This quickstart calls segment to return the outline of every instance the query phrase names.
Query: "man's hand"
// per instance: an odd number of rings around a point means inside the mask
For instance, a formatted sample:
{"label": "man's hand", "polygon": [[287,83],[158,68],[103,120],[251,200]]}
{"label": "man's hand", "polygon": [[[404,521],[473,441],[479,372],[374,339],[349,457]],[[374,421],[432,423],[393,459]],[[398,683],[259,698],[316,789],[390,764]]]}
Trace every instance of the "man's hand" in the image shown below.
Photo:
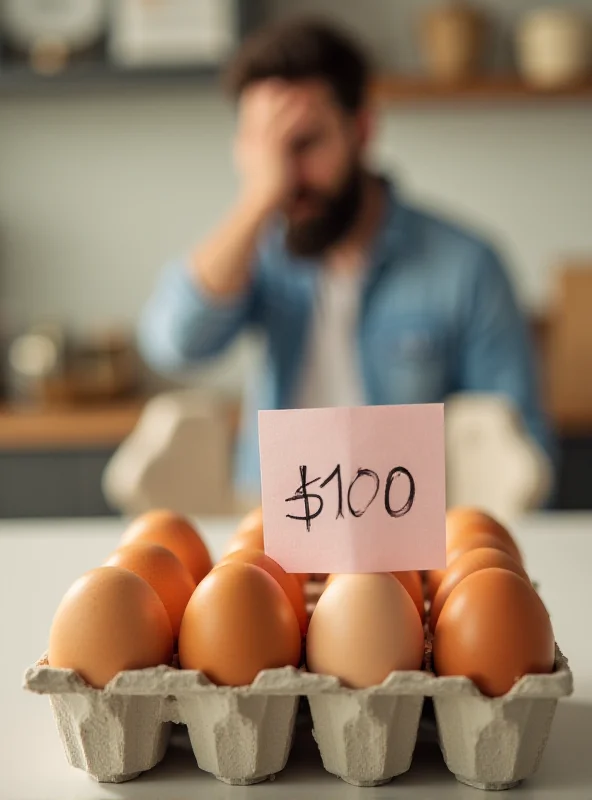
{"label": "man's hand", "polygon": [[294,186],[294,171],[291,154],[292,144],[309,128],[313,111],[309,102],[299,89],[278,80],[267,80],[246,90],[241,101],[239,125],[235,146],[235,156],[243,181],[243,193],[249,201],[268,211],[275,209],[288,197]]}
{"label": "man's hand", "polygon": [[307,135],[315,123],[315,110],[302,91],[281,81],[269,80],[260,83],[245,91],[240,103],[240,118],[235,150],[236,159],[243,179],[243,188],[238,200],[218,229],[195,250],[192,261],[192,269],[197,283],[216,297],[227,298],[242,293],[249,284],[259,235],[271,212],[279,208],[293,191],[295,178],[294,149]]}

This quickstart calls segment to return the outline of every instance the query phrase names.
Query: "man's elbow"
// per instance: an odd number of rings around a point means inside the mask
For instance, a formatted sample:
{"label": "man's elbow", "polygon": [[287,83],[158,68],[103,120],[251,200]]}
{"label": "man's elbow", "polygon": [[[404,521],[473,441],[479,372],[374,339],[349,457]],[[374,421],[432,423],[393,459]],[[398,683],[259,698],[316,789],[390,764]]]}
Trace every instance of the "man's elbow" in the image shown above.
{"label": "man's elbow", "polygon": [[140,322],[137,332],[137,344],[140,355],[144,362],[154,371],[162,373],[171,373],[181,371],[186,369],[208,355],[205,349],[186,335],[176,326],[157,324],[144,317]]}

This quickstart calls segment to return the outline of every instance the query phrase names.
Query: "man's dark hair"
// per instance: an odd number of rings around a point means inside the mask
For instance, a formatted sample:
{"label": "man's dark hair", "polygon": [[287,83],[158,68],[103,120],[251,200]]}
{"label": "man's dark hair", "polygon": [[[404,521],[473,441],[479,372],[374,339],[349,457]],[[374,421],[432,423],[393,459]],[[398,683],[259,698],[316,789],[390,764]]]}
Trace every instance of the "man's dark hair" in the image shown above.
{"label": "man's dark hair", "polygon": [[370,67],[369,62],[362,48],[352,39],[329,22],[313,19],[301,19],[274,24],[264,28],[247,38],[228,68],[225,77],[225,83],[233,97],[239,97],[246,88],[259,81],[272,78],[294,81],[310,79],[319,79],[328,83],[338,102],[346,111],[354,112],[360,109],[364,102],[369,79]]}

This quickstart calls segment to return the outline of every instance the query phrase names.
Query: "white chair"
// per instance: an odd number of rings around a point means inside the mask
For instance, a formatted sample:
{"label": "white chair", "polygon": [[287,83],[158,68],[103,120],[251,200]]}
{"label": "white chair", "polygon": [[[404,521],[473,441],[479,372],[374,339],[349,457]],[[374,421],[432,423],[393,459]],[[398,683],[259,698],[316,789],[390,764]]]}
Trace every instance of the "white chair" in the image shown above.
{"label": "white chair", "polygon": [[121,445],[107,466],[103,476],[103,490],[109,504],[129,515],[134,515],[153,508],[165,507],[187,515],[231,514],[235,511],[232,487],[232,463],[233,429],[229,404],[214,396],[193,390],[161,394],[148,402],[133,432]]}
{"label": "white chair", "polygon": [[450,397],[446,404],[447,503],[449,507],[456,505],[476,506],[488,511],[508,524],[524,512],[541,506],[549,494],[553,480],[552,466],[548,457],[528,434],[513,406],[501,396],[470,394],[461,394]]}

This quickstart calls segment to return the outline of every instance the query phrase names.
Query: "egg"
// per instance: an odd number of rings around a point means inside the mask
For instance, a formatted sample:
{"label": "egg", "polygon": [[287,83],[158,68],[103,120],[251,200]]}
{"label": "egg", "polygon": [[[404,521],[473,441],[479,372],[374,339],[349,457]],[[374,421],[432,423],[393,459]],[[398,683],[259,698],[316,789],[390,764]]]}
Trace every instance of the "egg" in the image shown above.
{"label": "egg", "polygon": [[498,547],[514,557],[518,562],[522,564],[522,557],[518,548],[509,531],[489,514],[474,508],[456,507],[448,511],[446,517],[446,543],[447,553],[451,554],[459,552],[463,552],[476,546],[472,543],[476,534],[497,538],[498,542]]}
{"label": "egg", "polygon": [[185,517],[166,510],[155,510],[142,515],[132,522],[124,534],[122,541],[124,545],[141,542],[161,545],[171,551],[188,570],[196,584],[212,569],[212,561],[206,546],[193,526]]}
{"label": "egg", "polygon": [[522,564],[522,557],[517,547],[513,541],[506,541],[491,533],[483,532],[477,530],[468,537],[457,542],[453,548],[447,551],[447,569],[460,556],[471,550],[481,548],[491,548],[500,550],[508,554],[517,563]]}
{"label": "egg", "polygon": [[117,567],[100,567],[85,574],[74,583],[60,603],[51,627],[47,661],[51,667],[73,669],[92,687],[103,688],[118,672],[171,663],[173,654],[173,635],[168,615],[162,602],[152,587],[144,580],[129,570]]}
{"label": "egg", "polygon": [[543,674],[553,672],[555,649],[553,630],[547,611],[531,584],[515,572],[498,568],[488,568],[468,575],[452,590],[440,614],[433,641],[433,658],[435,673],[440,676],[465,676],[471,679],[484,695],[494,697],[505,695],[521,677],[527,674]]}
{"label": "egg", "polygon": [[528,580],[528,576],[523,567],[506,553],[496,548],[478,548],[466,552],[455,559],[444,575],[431,607],[430,620],[430,630],[434,630],[441,611],[452,590],[468,575],[483,569],[497,567],[509,570]]}
{"label": "egg", "polygon": [[361,688],[380,684],[393,670],[415,670],[421,667],[424,654],[423,627],[415,606],[409,595],[398,580],[388,573],[376,574],[342,574],[334,577],[319,599],[310,621],[306,644],[307,668],[312,672],[336,676],[348,687]]}
{"label": "egg", "polygon": [[188,605],[183,618],[179,638],[179,659],[183,669],[201,670],[214,684],[237,686],[250,684],[261,670],[299,664],[301,649],[300,629],[293,607],[275,579],[263,569],[252,564],[236,561],[219,565],[198,585]]}
{"label": "egg", "polygon": [[432,601],[437,591],[445,573],[445,569],[435,569],[431,570],[425,571],[424,576],[427,598]]}
{"label": "egg", "polygon": [[397,578],[409,594],[415,605],[423,622],[425,611],[425,607],[422,580],[419,572],[411,570],[412,571],[402,571],[392,572],[393,576]]}
{"label": "egg", "polygon": [[[223,558],[236,552],[245,549],[254,549],[265,552],[263,528],[263,515],[262,508],[258,507],[249,512],[241,521],[236,531],[228,543],[224,553]],[[302,587],[311,580],[311,575],[307,573],[286,573],[293,574]]]}
{"label": "egg", "polygon": [[246,514],[240,522],[237,528],[236,534],[239,535],[250,532],[252,530],[262,530],[263,526],[263,511],[262,506],[258,506]]}
{"label": "egg", "polygon": [[[423,621],[425,611],[423,589],[421,577],[418,571],[403,571],[399,572],[386,573],[392,575],[397,578],[403,587],[411,597],[417,609],[421,619]],[[327,587],[340,573],[334,573],[327,576],[326,585]]]}
{"label": "egg", "polygon": [[188,570],[171,551],[161,546],[144,543],[138,543],[121,547],[105,562],[105,566],[113,566],[128,569],[149,583],[159,596],[167,612],[175,639],[178,637],[181,621],[186,607],[195,589],[196,584]]}
{"label": "egg", "polygon": [[265,570],[277,581],[292,605],[299,624],[301,635],[305,635],[308,625],[308,617],[302,588],[295,576],[285,572],[278,563],[266,555],[263,551],[252,548],[246,548],[230,553],[222,559],[221,564],[236,561],[253,564]]}
{"label": "egg", "polygon": [[240,523],[236,531],[230,540],[224,554],[227,555],[237,550],[252,547],[260,550],[264,550],[263,520],[262,508],[256,508],[244,517]]}

